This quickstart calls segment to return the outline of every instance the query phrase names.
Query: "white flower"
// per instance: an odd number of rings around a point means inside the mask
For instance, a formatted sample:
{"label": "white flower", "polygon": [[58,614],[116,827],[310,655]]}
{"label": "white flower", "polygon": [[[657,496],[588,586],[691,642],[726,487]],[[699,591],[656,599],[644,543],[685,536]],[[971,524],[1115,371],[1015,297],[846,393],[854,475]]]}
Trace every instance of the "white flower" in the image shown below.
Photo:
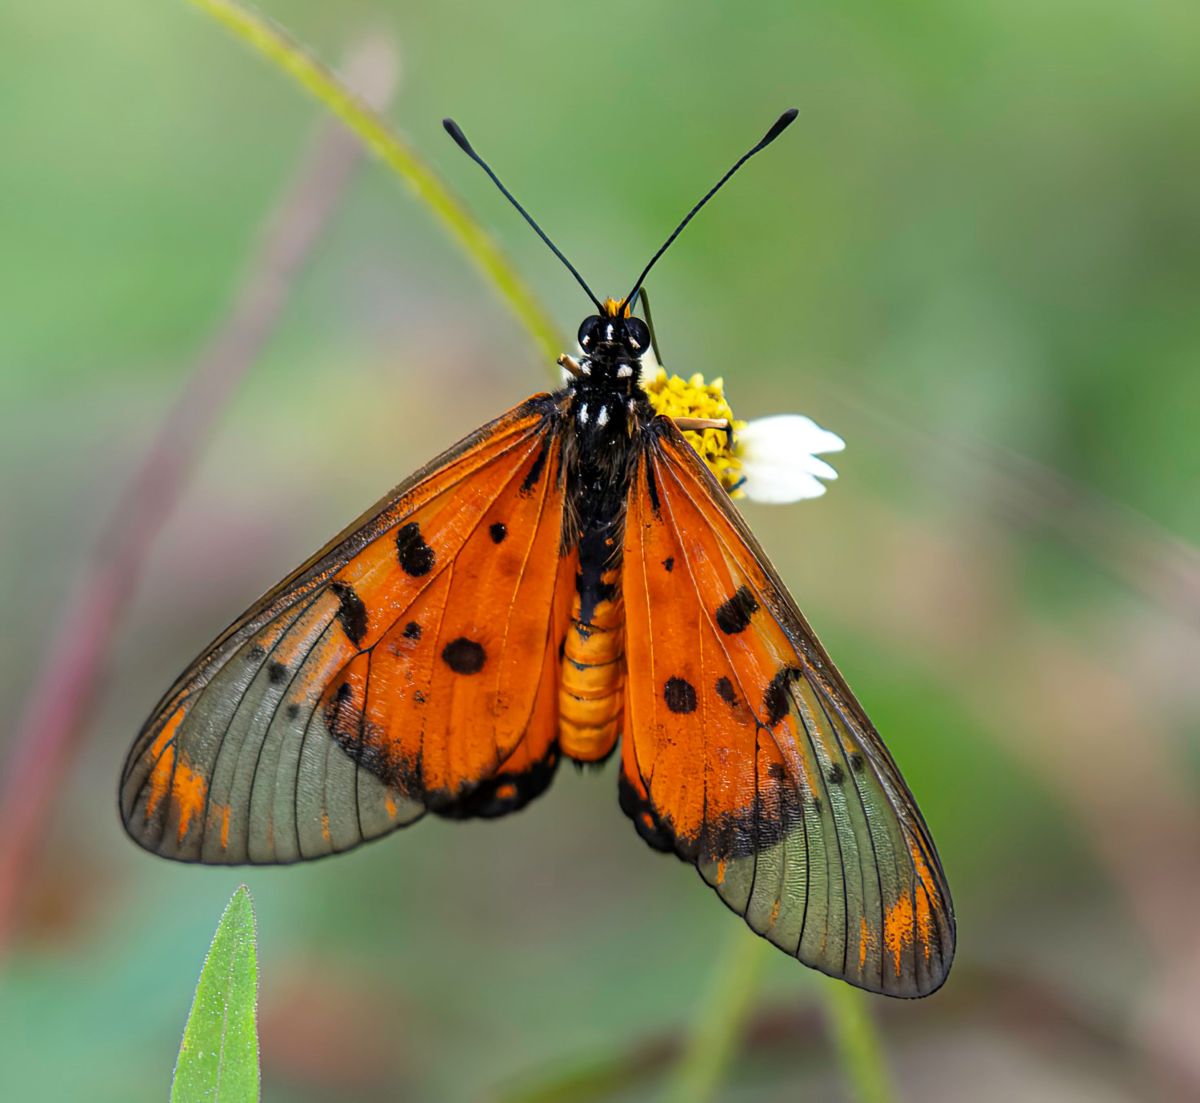
{"label": "white flower", "polygon": [[687,378],[667,373],[648,349],[642,359],[639,383],[655,413],[682,422],[694,421],[727,423],[732,426],[732,434],[721,428],[684,428],[684,436],[728,493],[735,499],[745,497],[765,503],[786,503],[819,497],[827,490],[821,479],[836,480],[837,472],[817,454],[844,450],[843,440],[805,416],[793,414],[776,415],[745,422],[735,417],[725,395],[723,378],[715,378],[708,383],[699,372]]}
{"label": "white flower", "polygon": [[785,503],[822,496],[827,489],[820,479],[834,480],[838,474],[832,466],[818,458],[818,454],[841,451],[846,446],[841,438],[802,415],[783,414],[753,420],[735,433],[743,483],[738,486],[751,500],[770,503]]}

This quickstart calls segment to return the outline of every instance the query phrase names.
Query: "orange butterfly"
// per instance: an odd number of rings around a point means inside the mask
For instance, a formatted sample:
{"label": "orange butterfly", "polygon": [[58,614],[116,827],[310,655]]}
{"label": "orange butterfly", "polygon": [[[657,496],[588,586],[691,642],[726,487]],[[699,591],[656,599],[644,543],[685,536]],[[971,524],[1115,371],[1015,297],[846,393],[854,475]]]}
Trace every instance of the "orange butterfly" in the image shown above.
{"label": "orange butterfly", "polygon": [[548,788],[561,757],[601,763],[621,744],[618,800],[644,840],[687,861],[754,930],[806,964],[865,989],[902,997],[924,996],[942,985],[951,964],[956,929],[948,889],[930,835],[892,758],[726,493],[680,431],[715,425],[656,416],[640,383],[652,342],[646,322],[630,313],[647,273],[676,235],[741,164],[776,138],[796,115],[789,110],[687,215],[621,302],[599,300],[448,119],[445,126],[567,266],[598,308],[580,327],[578,358],[560,358],[570,377],[563,390],[535,396],[472,434],[413,475],[235,621],[180,678],[155,710],[129,753],[119,793],[124,825],[138,844],[167,858],[212,863],[288,863],[345,850],[415,821],[427,812],[453,818],[500,816],[521,808]]}

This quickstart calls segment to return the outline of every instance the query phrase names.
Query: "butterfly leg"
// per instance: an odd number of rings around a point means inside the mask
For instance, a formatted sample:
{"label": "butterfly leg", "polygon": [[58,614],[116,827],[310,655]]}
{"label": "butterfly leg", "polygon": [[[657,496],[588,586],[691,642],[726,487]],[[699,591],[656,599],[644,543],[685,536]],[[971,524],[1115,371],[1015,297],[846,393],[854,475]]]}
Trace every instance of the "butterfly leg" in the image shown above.
{"label": "butterfly leg", "polygon": [[557,361],[558,365],[564,368],[577,378],[581,378],[585,374],[577,361],[572,357],[566,354],[561,354]]}
{"label": "butterfly leg", "polygon": [[682,431],[701,431],[707,429],[717,429],[722,430],[726,433],[727,441],[727,446],[731,451],[733,447],[733,426],[728,418],[712,418],[678,417],[672,419],[677,427]]}

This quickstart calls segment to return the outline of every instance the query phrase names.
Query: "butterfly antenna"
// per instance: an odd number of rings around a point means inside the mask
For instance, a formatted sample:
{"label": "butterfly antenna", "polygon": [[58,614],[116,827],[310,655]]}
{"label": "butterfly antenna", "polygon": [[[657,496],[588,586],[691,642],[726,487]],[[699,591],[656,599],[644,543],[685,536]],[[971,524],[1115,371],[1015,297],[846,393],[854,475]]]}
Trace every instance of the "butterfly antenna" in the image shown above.
{"label": "butterfly antenna", "polygon": [[646,277],[655,264],[694,217],[746,161],[772,143],[797,117],[798,109],[790,108],[779,117],[760,141],[739,158],[732,166],[702,198],[695,204],[646,265],[631,291],[622,302],[619,314],[634,299]]}
{"label": "butterfly antenna", "polygon": [[491,168],[472,147],[461,128],[453,119],[445,118],[442,126],[463,152],[467,154],[488,176],[500,191],[522,216],[540,238],[571,273],[596,307],[600,314],[604,314],[604,308],[598,299],[588,286],[578,271],[549,238],[500,180]]}

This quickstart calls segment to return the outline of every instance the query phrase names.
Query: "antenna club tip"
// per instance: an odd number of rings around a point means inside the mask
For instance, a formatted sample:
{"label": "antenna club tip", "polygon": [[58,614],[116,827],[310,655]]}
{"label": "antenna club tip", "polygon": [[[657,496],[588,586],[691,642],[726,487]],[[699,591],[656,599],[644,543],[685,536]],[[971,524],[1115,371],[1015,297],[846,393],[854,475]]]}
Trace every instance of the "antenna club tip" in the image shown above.
{"label": "antenna club tip", "polygon": [[797,117],[799,113],[799,108],[793,107],[783,112],[772,126],[764,137],[763,142],[764,145],[771,142],[781,134]]}
{"label": "antenna club tip", "polygon": [[442,124],[444,129],[460,148],[469,154],[473,154],[473,150],[464,133],[461,128],[452,118],[447,117],[442,120]]}

